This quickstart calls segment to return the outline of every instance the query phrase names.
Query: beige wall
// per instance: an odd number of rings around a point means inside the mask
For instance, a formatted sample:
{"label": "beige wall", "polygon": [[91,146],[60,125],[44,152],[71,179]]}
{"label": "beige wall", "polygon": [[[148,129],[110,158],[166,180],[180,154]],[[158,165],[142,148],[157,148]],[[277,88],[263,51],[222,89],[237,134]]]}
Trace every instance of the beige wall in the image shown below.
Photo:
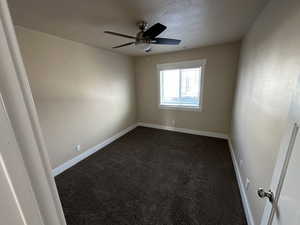
{"label": "beige wall", "polygon": [[262,215],[265,201],[257,199],[256,193],[257,187],[263,187],[268,188],[272,175],[278,151],[279,144],[286,126],[286,120],[292,92],[294,88],[297,75],[300,74],[300,0],[272,0],[265,9],[255,23],[243,42],[238,82],[233,116],[232,137],[236,155],[240,155],[244,162],[241,167],[241,171],[244,183],[247,177],[251,180],[250,187],[247,194],[256,224],[258,224]]}
{"label": "beige wall", "polygon": [[[165,54],[153,55],[136,58],[136,74],[137,108],[137,117],[139,122],[151,123],[164,125],[175,126],[172,122],[174,119],[176,127],[205,131],[225,133],[229,133],[232,106],[240,47],[240,42],[225,44]],[[204,77],[203,110],[200,112],[158,109],[159,89],[158,75],[156,65],[158,64],[191,60],[197,59],[207,59],[206,70]]]}
{"label": "beige wall", "polygon": [[[53,168],[81,153],[85,150],[96,145],[125,128],[135,123],[135,96],[133,59],[129,57],[91,47],[45,34],[18,27],[16,29],[19,42],[31,85],[32,90],[49,153],[51,162]],[[76,152],[74,148],[76,144],[81,144],[81,152]]]}

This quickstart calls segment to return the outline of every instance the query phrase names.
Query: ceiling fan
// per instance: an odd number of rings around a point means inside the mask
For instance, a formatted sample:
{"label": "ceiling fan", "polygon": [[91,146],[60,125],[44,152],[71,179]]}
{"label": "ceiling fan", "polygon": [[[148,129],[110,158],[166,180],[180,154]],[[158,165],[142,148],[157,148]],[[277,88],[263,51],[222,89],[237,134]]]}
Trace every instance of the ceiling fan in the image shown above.
{"label": "ceiling fan", "polygon": [[126,46],[133,45],[139,48],[144,50],[146,52],[150,52],[151,50],[151,46],[152,44],[165,45],[178,45],[181,41],[181,40],[165,38],[158,38],[157,36],[167,29],[167,27],[161,23],[157,23],[152,26],[148,29],[148,23],[144,21],[141,21],[137,23],[137,25],[140,30],[136,35],[135,37],[130,35],[127,35],[110,31],[104,31],[105,33],[117,36],[120,36],[125,38],[134,39],[134,41],[120,45],[112,47],[113,48],[118,48]]}

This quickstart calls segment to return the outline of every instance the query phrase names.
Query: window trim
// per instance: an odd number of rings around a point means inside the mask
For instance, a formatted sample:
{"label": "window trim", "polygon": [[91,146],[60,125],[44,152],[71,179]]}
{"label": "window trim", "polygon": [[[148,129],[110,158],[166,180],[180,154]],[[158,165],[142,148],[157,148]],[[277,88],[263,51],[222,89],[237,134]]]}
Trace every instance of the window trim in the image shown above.
{"label": "window trim", "polygon": [[[161,109],[175,110],[190,111],[202,111],[203,107],[203,103],[204,83],[204,78],[206,67],[207,60],[205,59],[200,59],[202,60],[183,61],[174,63],[158,64],[157,63],[158,84],[159,93],[158,96],[158,107]],[[196,67],[201,67],[201,72],[199,81],[200,83],[199,88],[200,86],[199,97],[199,106],[194,106],[174,105],[162,105],[161,102],[161,92],[162,94],[161,80],[160,71],[164,70],[179,69],[194,68],[198,68]]]}

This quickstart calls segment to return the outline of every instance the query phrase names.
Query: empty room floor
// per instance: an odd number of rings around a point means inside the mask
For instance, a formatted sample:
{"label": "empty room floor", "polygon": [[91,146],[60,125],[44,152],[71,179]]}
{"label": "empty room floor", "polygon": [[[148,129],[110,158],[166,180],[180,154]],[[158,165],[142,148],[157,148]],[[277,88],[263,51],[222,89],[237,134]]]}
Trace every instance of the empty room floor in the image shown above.
{"label": "empty room floor", "polygon": [[231,159],[227,141],[220,139],[142,127],[138,127],[116,141],[59,175],[55,178],[66,219],[68,225],[211,225],[247,225]]}

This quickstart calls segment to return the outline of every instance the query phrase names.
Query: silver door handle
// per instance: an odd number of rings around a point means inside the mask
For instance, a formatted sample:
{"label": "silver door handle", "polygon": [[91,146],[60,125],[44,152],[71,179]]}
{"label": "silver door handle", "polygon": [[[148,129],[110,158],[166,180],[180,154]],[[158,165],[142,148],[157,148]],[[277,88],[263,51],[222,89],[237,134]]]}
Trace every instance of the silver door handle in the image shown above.
{"label": "silver door handle", "polygon": [[260,198],[268,198],[268,199],[272,204],[274,200],[274,193],[270,190],[266,192],[263,188],[259,188],[257,192],[257,193]]}

